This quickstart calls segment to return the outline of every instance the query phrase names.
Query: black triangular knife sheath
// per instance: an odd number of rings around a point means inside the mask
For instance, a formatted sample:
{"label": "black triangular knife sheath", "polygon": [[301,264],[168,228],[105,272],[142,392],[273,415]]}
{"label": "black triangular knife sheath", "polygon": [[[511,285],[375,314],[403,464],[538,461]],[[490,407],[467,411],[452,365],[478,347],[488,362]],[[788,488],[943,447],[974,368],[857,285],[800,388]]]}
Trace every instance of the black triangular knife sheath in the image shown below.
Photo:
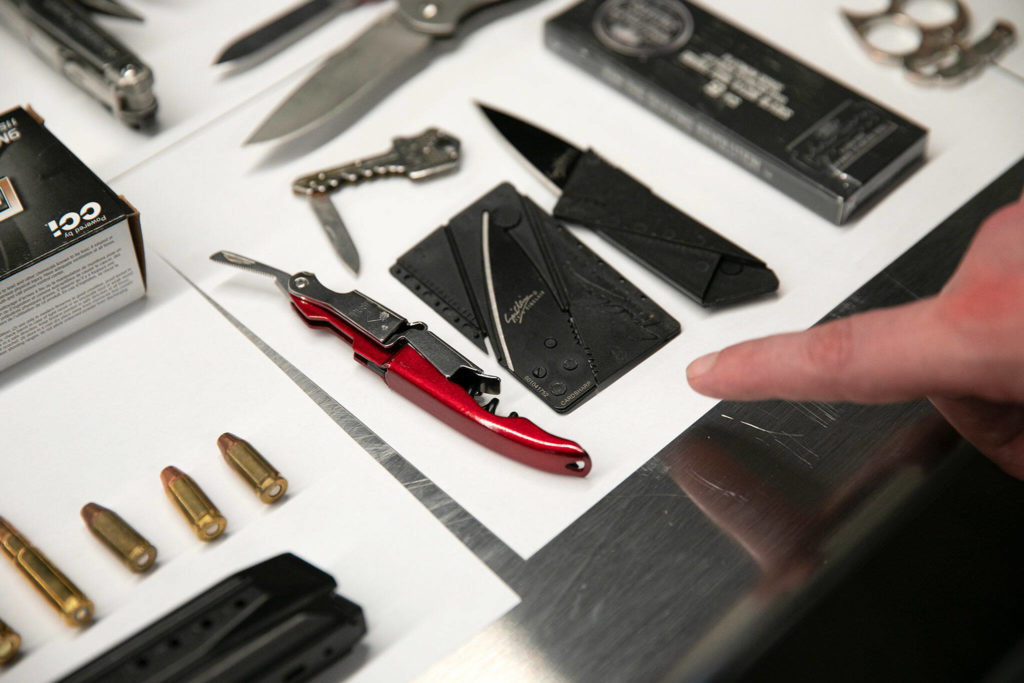
{"label": "black triangular knife sheath", "polygon": [[495,188],[400,257],[390,272],[482,349],[487,336],[500,364],[557,412],[568,412],[630,370],[680,332],[680,324],[532,202],[506,183]]}
{"label": "black triangular knife sheath", "polygon": [[104,682],[147,683],[175,681],[231,683],[257,681],[293,682],[306,680],[347,654],[366,632],[362,608],[335,593],[336,583],[331,576],[289,552],[272,558],[230,576],[63,679],[62,683]]}
{"label": "black triangular knife sheath", "polygon": [[775,274],[760,260],[661,199],[636,179],[607,162],[590,149],[578,159],[567,179],[553,213],[555,218],[589,227],[642,263],[703,306],[716,306],[738,302],[775,291],[779,285]]}

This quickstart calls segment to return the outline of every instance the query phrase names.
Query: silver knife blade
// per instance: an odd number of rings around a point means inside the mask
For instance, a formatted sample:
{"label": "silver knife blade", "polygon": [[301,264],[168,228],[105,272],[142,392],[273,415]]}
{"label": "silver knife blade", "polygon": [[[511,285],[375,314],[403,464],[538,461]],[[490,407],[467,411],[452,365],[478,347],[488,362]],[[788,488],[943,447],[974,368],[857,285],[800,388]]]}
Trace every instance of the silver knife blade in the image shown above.
{"label": "silver knife blade", "polygon": [[278,269],[233,252],[222,250],[211,255],[210,259],[216,262],[223,263],[234,266],[274,278],[276,284],[281,291],[290,296],[289,287],[291,275]]}
{"label": "silver knife blade", "polygon": [[345,264],[349,266],[357,275],[360,267],[360,258],[355,245],[340,215],[337,211],[329,195],[322,193],[317,193],[310,196],[311,205],[322,226],[329,237],[334,248]]}
{"label": "silver knife blade", "polygon": [[347,127],[410,75],[415,67],[425,67],[426,60],[419,59],[436,42],[432,36],[412,30],[394,11],[376,23],[341,50],[329,57],[314,74],[287,97],[247,140],[246,144],[296,135],[317,125],[328,118],[334,119],[339,126]]}
{"label": "silver knife blade", "polygon": [[325,25],[329,18],[371,0],[307,0],[307,1],[273,18],[240,36],[227,46],[216,59],[215,65],[245,59],[265,59],[277,53],[318,28]]}

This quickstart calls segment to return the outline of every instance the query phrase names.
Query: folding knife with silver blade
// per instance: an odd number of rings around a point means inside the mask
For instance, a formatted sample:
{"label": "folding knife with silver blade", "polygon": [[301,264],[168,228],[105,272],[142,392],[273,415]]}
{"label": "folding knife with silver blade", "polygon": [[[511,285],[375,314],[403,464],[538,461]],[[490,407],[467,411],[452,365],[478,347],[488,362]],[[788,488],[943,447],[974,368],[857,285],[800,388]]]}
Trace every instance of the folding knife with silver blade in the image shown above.
{"label": "folding knife with silver blade", "polygon": [[531,0],[399,0],[397,9],[378,21],[345,47],[328,58],[312,76],[287,97],[247,140],[246,144],[294,136],[307,131],[329,120],[341,130],[352,124],[396,87],[428,64],[433,54],[442,44],[451,45],[452,39],[471,29],[466,20],[472,15],[488,19],[498,16],[494,11],[476,12],[505,2],[507,8],[517,9]]}

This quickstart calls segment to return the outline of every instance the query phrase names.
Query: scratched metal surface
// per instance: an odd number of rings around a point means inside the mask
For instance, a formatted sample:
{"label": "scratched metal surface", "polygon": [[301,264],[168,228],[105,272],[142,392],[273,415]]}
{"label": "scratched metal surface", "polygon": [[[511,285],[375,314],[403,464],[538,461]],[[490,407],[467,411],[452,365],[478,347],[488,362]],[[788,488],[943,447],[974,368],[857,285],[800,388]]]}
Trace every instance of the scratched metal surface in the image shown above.
{"label": "scratched metal surface", "polygon": [[[773,401],[745,404],[723,401],[529,561],[495,568],[524,598],[517,608],[426,674],[427,680],[658,680],[698,680],[733,677],[880,539],[919,503],[958,473],[971,453],[926,401],[882,407]],[[870,308],[898,304],[934,293],[947,280],[984,215],[1020,196],[1024,181],[1024,159],[843,303],[827,319]]]}
{"label": "scratched metal surface", "polygon": [[[971,454],[927,402],[880,406],[769,401],[753,403],[721,402],[527,562],[523,560],[404,458],[235,319],[231,320],[486,564],[523,597],[520,605],[421,676],[423,680],[546,680],[550,681],[742,679],[744,668],[910,513],[960,471]],[[838,306],[826,319],[912,300],[935,293],[948,278],[984,216],[1020,196],[1024,180],[1023,159],[901,257]],[[347,673],[344,663],[318,680],[335,680]]]}

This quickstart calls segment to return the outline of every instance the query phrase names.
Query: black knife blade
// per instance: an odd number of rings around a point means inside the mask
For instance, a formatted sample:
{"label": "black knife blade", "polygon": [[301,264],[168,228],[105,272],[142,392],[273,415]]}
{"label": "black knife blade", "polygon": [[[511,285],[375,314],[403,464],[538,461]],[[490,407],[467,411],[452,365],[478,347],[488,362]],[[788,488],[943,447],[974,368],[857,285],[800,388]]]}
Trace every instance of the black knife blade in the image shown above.
{"label": "black knife blade", "polygon": [[778,279],[765,263],[661,199],[636,179],[607,162],[591,150],[584,151],[548,132],[506,113],[478,104],[489,120],[519,153],[562,191],[553,213],[556,218],[577,223],[592,229],[705,307],[736,303],[777,291]]}

